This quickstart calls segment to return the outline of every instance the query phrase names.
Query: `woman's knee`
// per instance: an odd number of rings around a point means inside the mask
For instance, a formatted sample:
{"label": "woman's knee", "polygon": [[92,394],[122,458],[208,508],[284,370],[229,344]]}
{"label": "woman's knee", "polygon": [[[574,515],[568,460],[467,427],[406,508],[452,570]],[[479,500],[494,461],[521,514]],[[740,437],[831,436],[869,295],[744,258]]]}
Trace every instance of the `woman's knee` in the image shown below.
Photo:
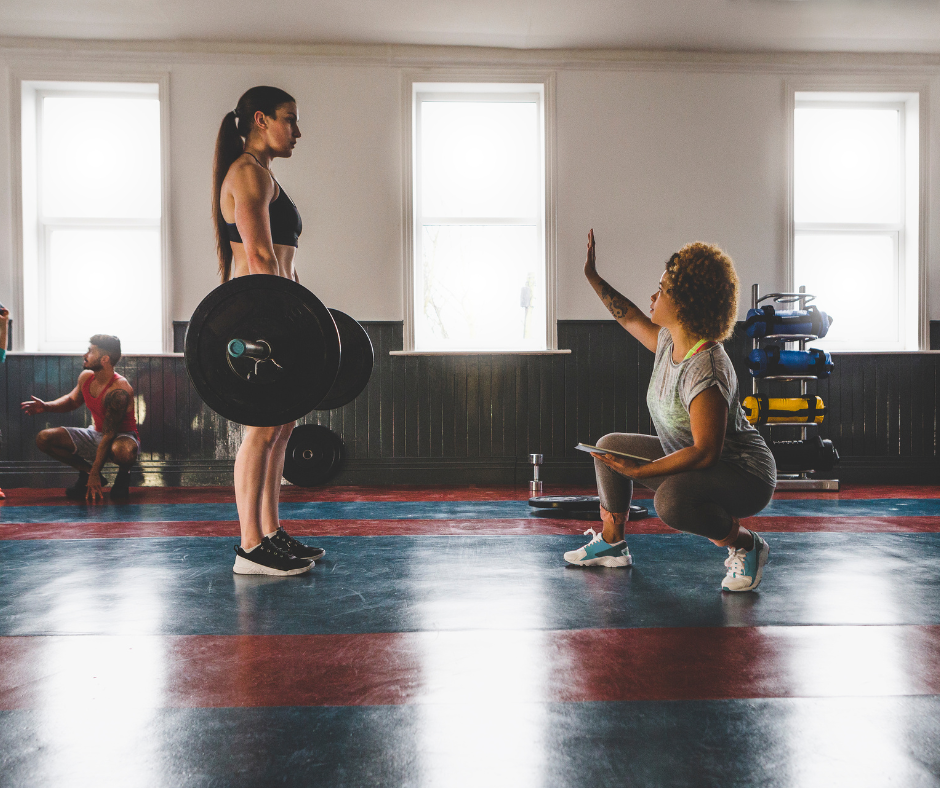
{"label": "woman's knee", "polygon": [[266,452],[272,450],[280,438],[282,426],[275,426],[273,427],[248,427],[246,431],[242,446],[250,446],[254,449]]}
{"label": "woman's knee", "polygon": [[699,502],[691,499],[677,475],[666,478],[656,491],[654,498],[654,505],[657,516],[668,526],[676,530],[689,532],[690,521],[695,519],[695,514]]}
{"label": "woman's knee", "polygon": [[678,515],[678,508],[672,498],[662,492],[662,487],[656,491],[653,500],[656,516],[666,525],[677,530],[681,530],[675,524],[681,519]]}
{"label": "woman's knee", "polygon": [[614,449],[621,438],[622,438],[623,434],[617,433],[612,433],[603,436],[594,444],[600,448],[610,449]]}

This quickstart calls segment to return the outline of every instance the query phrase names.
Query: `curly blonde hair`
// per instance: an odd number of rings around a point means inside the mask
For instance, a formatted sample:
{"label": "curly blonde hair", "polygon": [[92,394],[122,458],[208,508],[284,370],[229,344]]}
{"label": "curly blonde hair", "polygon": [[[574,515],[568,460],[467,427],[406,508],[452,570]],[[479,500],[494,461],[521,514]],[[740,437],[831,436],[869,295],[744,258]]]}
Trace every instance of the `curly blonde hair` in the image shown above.
{"label": "curly blonde hair", "polygon": [[666,274],[663,280],[663,288],[673,300],[676,306],[678,320],[687,331],[700,338],[723,341],[731,336],[737,316],[739,281],[731,258],[718,247],[700,242],[694,242],[685,246],[666,263]]}

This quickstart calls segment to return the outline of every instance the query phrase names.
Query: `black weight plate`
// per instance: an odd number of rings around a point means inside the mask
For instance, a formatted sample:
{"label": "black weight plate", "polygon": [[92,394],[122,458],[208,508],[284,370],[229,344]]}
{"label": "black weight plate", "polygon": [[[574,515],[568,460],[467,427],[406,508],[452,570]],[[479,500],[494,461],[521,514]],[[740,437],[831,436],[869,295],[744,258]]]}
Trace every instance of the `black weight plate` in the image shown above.
{"label": "black weight plate", "polygon": [[[273,426],[289,423],[311,412],[330,389],[336,377],[340,363],[339,335],[329,310],[306,288],[286,278],[270,275],[248,275],[226,282],[207,295],[194,312],[185,338],[185,357],[187,372],[198,394],[212,410],[232,421],[251,426]],[[249,358],[230,359],[227,349],[229,341],[235,338],[256,342],[262,339],[272,347],[272,357],[281,368],[267,361],[257,365]]]}
{"label": "black weight plate", "polygon": [[554,508],[569,511],[585,511],[592,510],[599,507],[599,496],[540,496],[529,499],[529,505],[538,508]]}
{"label": "black weight plate", "polygon": [[294,485],[307,487],[321,484],[331,478],[337,470],[343,458],[343,442],[339,436],[327,428],[320,425],[300,425],[293,430],[286,449],[283,477]]}
{"label": "black weight plate", "polygon": [[[536,508],[549,508],[574,512],[599,511],[599,496],[540,496],[529,499],[529,505]],[[648,516],[648,508],[631,504],[629,520],[637,520]]]}
{"label": "black weight plate", "polygon": [[341,311],[330,308],[330,312],[339,332],[341,347],[341,356],[339,372],[331,388],[323,400],[316,406],[316,410],[329,410],[339,408],[353,401],[364,390],[370,379],[374,365],[374,350],[370,338],[362,326],[354,319]]}

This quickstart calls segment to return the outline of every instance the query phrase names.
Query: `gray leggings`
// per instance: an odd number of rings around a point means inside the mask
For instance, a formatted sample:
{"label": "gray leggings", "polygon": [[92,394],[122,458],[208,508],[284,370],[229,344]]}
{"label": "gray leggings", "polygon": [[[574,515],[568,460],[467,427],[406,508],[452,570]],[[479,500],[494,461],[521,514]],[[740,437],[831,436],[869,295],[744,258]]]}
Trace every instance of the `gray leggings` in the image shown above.
{"label": "gray leggings", "polygon": [[[654,504],[657,514],[663,522],[673,528],[720,541],[729,536],[733,526],[732,519],[751,516],[762,510],[771,500],[775,488],[754,475],[725,462],[721,461],[710,468],[642,479],[639,483],[655,491]],[[633,495],[633,481],[617,473],[595,458],[596,479],[601,505],[611,513],[626,513]],[[604,436],[597,442],[597,446],[653,459],[664,457],[664,452],[657,436],[615,433]]]}

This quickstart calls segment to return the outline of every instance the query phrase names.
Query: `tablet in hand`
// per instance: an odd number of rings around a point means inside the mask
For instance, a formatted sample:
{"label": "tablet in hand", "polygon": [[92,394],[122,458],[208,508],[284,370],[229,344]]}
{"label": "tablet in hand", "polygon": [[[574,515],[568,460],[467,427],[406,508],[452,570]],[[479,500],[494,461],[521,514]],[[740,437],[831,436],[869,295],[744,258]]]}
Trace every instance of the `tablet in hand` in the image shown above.
{"label": "tablet in hand", "polygon": [[652,462],[652,459],[610,449],[606,449],[583,443],[579,443],[575,448],[578,450],[590,453],[605,454],[627,458],[643,462]]}

